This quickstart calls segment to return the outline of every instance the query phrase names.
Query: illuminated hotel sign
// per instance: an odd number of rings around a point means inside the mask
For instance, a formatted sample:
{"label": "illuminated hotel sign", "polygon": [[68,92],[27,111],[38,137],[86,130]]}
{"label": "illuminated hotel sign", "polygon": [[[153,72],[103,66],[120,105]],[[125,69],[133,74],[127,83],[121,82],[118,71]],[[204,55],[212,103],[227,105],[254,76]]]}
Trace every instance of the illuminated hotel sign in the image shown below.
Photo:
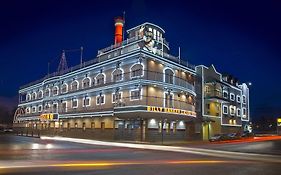
{"label": "illuminated hotel sign", "polygon": [[161,113],[161,112],[165,113],[178,114],[183,115],[194,116],[195,118],[196,114],[196,113],[192,111],[190,111],[179,109],[170,108],[160,107],[151,106],[147,106],[147,111],[153,112],[157,112]]}
{"label": "illuminated hotel sign", "polygon": [[57,120],[59,119],[59,115],[57,113],[53,114],[54,113],[50,113],[48,114],[41,114],[40,117],[41,122],[42,121]]}
{"label": "illuminated hotel sign", "polygon": [[277,126],[281,126],[281,118],[277,118]]}

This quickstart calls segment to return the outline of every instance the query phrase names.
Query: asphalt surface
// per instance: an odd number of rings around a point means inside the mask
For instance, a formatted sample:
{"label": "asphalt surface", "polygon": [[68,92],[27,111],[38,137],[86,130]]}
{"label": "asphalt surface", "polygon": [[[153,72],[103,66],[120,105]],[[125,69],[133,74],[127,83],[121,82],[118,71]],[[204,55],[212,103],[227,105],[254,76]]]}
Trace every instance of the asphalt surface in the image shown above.
{"label": "asphalt surface", "polygon": [[[0,174],[84,174],[97,174],[101,175],[108,174],[120,174],[124,175],[139,174],[167,175],[176,174],[217,174],[226,174],[230,175],[237,174],[253,174],[257,175],[272,174],[280,174],[281,168],[280,163],[258,160],[252,160],[242,159],[243,155],[238,159],[234,159],[227,156],[223,157],[224,153],[216,152],[211,156],[204,154],[188,152],[184,152],[162,151],[146,149],[137,149],[124,147],[86,144],[52,140],[43,140],[38,138],[34,138],[8,135],[0,135]],[[233,149],[231,144],[226,144],[224,149]],[[281,141],[276,141],[278,147]],[[259,149],[268,149],[268,147],[263,147]],[[211,147],[217,147],[214,143]],[[170,147],[166,147],[172,149],[178,149]],[[221,154],[216,156],[215,154]],[[223,147],[223,145],[218,146]]]}

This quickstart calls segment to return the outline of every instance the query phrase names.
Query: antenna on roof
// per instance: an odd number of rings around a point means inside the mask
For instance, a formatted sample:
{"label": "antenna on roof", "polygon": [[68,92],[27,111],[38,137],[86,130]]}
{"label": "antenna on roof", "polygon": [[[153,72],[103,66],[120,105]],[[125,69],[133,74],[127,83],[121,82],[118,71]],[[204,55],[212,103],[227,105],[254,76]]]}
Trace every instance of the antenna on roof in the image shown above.
{"label": "antenna on roof", "polygon": [[62,54],[59,65],[57,71],[60,72],[61,72],[67,69],[68,68],[65,54],[65,49],[64,51],[63,49]]}

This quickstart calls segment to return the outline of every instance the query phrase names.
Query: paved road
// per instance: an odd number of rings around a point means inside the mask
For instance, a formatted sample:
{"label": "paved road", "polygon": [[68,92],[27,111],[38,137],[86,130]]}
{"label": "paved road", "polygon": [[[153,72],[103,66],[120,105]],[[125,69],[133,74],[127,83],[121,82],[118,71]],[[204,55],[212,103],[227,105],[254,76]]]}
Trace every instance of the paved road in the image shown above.
{"label": "paved road", "polygon": [[239,142],[219,143],[214,143],[202,145],[198,145],[195,147],[201,148],[205,148],[219,150],[231,151],[240,152],[255,153],[262,154],[281,155],[281,139],[277,139],[279,140],[273,140],[259,141]]}
{"label": "paved road", "polygon": [[179,152],[161,151],[145,149],[138,149],[114,146],[95,145],[89,144],[83,144],[63,141],[45,140],[34,138],[2,135],[0,138],[0,174],[84,174],[115,174],[120,174],[124,175],[128,174],[153,174],[157,175],[186,174],[230,174],[246,174],[248,175],[253,174],[257,175],[272,174],[280,174],[281,168],[280,163],[276,163],[268,161],[256,160],[236,159],[213,156],[209,156],[205,154],[195,154],[191,151],[183,152]]}

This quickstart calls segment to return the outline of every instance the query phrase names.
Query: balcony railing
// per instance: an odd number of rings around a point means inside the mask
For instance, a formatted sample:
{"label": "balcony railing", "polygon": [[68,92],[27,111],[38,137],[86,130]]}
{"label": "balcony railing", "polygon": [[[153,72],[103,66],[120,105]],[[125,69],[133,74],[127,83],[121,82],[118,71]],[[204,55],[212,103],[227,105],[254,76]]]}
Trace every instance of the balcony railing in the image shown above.
{"label": "balcony railing", "polygon": [[[120,83],[124,82],[128,82],[134,80],[146,80],[155,81],[157,85],[165,85],[165,83],[178,86],[181,87],[183,87],[192,91],[194,91],[194,86],[192,82],[192,84],[186,79],[181,78],[179,77],[173,76],[173,80],[172,82],[168,80],[166,83],[164,80],[164,73],[146,70],[144,70],[143,73],[144,73],[143,76],[141,76],[131,77],[131,72],[129,72],[123,73],[122,78],[122,80],[118,81],[113,81],[112,77],[111,80],[112,81],[105,81],[105,83],[101,84],[97,84],[95,83],[88,87],[81,88],[81,87],[77,90],[70,90],[66,93],[61,93],[61,90],[60,90],[58,95],[55,96],[66,94],[69,93],[77,92],[80,92],[91,89]],[[38,100],[40,99],[36,99],[34,100],[30,100],[29,102]],[[69,84],[69,89],[71,89],[71,87]],[[167,76],[169,75],[165,75],[165,77]],[[23,103],[25,102],[21,102],[19,103]],[[79,83],[82,84],[84,83]]]}
{"label": "balcony railing", "polygon": [[63,109],[62,107],[62,103],[58,103],[58,109],[51,108],[45,109],[44,108],[42,112],[31,113],[22,115],[22,117],[39,116],[43,113],[57,113],[61,114],[80,113],[98,112],[105,111],[113,111],[115,107],[130,107],[142,105],[145,106],[150,106],[165,107],[179,109],[191,111],[195,112],[195,101],[194,99],[190,101],[186,100],[184,100],[186,101],[173,99],[169,100],[164,99],[166,98],[161,97],[151,96],[147,96],[141,95],[139,99],[134,99],[133,101],[132,97],[124,97],[112,103],[112,100],[110,100],[110,105],[106,104],[108,103],[102,104],[96,104],[96,101],[90,103],[95,105],[85,107],[71,108]]}

